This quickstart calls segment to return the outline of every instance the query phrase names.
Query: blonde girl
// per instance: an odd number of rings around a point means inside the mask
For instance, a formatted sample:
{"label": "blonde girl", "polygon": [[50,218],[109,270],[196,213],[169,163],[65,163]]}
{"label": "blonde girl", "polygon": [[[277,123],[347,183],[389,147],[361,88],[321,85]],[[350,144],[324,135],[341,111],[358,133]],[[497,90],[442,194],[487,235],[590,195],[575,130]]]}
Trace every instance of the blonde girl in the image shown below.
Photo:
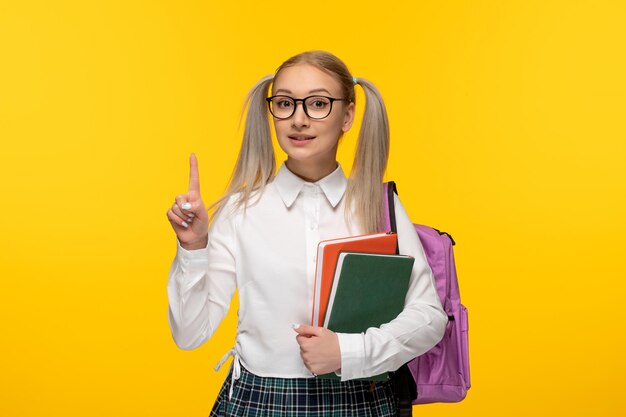
{"label": "blonde girl", "polygon": [[[177,250],[168,277],[169,323],[175,343],[182,349],[195,349],[210,339],[226,314],[236,288],[240,303],[235,344],[218,365],[232,355],[233,362],[209,416],[396,416],[399,402],[390,380],[374,384],[360,379],[397,369],[404,363],[431,348],[441,339],[447,319],[436,292],[432,274],[417,235],[403,207],[396,195],[396,219],[401,253],[416,257],[403,311],[395,320],[360,334],[337,333],[321,327],[310,326],[317,244],[321,240],[378,232],[383,228],[383,204],[382,185],[389,152],[389,125],[383,99],[371,81],[353,76],[341,59],[325,51],[306,51],[287,60],[270,76],[264,77],[248,92],[244,135],[237,163],[225,194],[207,209],[200,195],[197,157],[191,153],[188,193],[178,195],[166,214],[177,236]],[[340,140],[353,124],[355,113],[355,88],[358,83],[365,93],[365,108],[352,170],[347,178],[336,158]],[[270,118],[279,144],[288,157],[277,170],[271,139]],[[339,379],[320,379],[316,375],[335,372]]]}

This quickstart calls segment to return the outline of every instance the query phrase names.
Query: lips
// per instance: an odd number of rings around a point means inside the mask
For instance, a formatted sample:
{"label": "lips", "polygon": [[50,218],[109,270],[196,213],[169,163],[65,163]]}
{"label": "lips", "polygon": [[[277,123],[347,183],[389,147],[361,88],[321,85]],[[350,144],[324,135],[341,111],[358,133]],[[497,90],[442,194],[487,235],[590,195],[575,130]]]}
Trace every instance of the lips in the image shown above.
{"label": "lips", "polygon": [[315,138],[315,136],[308,135],[302,134],[294,134],[287,136],[291,139],[299,141],[303,141],[310,140]]}

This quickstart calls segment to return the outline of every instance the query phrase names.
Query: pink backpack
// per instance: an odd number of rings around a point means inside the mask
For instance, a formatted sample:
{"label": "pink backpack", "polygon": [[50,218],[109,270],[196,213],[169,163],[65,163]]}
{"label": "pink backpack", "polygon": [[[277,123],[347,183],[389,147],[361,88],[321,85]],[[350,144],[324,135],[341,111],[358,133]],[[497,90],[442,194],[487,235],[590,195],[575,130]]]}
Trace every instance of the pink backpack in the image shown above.
{"label": "pink backpack", "polygon": [[[452,246],[456,244],[449,234],[424,225],[414,224],[435,279],[437,291],[444,309],[448,316],[449,320],[442,340],[430,350],[410,361],[394,373],[401,400],[401,408],[411,416],[411,404],[421,404],[439,402],[458,402],[464,399],[470,386],[468,339],[468,323],[467,308],[461,303]],[[391,181],[384,184],[386,230],[397,232],[395,221],[394,200],[393,194],[397,192],[395,183]]]}

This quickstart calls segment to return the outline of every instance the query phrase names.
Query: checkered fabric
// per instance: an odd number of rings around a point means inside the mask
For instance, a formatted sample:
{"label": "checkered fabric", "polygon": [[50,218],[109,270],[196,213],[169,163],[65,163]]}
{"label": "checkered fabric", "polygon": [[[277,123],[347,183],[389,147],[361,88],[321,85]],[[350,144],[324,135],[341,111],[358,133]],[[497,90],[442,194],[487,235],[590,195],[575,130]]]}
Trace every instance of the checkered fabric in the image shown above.
{"label": "checkered fabric", "polygon": [[315,378],[288,378],[262,377],[252,374],[242,366],[240,378],[235,381],[232,398],[228,398],[231,381],[230,373],[223,384],[209,417],[228,417],[232,416],[251,417],[315,417],[319,416],[330,417],[380,417],[396,415],[397,401],[392,389],[392,382],[388,381],[372,383],[367,381],[344,381]]}

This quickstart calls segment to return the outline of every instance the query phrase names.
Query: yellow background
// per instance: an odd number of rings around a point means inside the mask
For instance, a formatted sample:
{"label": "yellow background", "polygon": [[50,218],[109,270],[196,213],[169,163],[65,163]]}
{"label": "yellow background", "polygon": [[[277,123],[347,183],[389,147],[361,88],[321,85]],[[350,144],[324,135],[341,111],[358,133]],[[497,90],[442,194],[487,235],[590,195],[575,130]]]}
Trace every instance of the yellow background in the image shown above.
{"label": "yellow background", "polygon": [[[257,2],[177,1],[4,1],[0,2],[1,273],[0,416],[207,416],[228,367],[215,374],[212,367],[233,342],[237,303],[213,339],[195,351],[181,351],[174,345],[167,322],[166,279],[175,251],[175,238],[165,214],[175,195],[187,191],[189,153],[197,152],[204,201],[211,202],[224,190],[239,148],[238,118],[247,89],[289,57],[307,49],[327,49],[342,58],[356,76],[368,78],[380,88],[388,107],[393,139],[387,178],[397,181],[401,197],[413,220],[451,232],[457,243],[455,250],[463,302],[469,307],[472,388],[463,403],[418,406],[415,416],[624,416],[625,291],[626,67],[626,8],[622,1],[421,1],[364,3],[360,1]],[[357,131],[354,127],[340,149],[340,161],[348,172]]]}

